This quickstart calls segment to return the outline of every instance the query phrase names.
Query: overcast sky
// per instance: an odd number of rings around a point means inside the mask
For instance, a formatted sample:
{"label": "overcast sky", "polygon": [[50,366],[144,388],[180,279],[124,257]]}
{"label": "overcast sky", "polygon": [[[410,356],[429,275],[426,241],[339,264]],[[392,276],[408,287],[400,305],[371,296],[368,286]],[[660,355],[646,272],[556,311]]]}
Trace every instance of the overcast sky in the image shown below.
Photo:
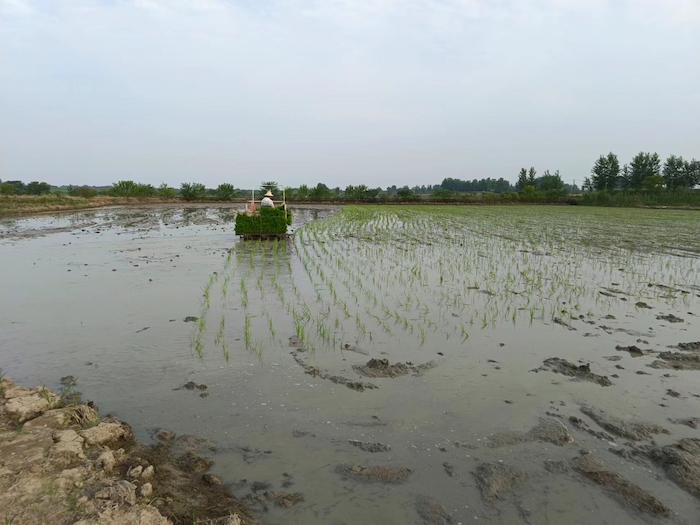
{"label": "overcast sky", "polygon": [[226,181],[245,188],[270,179],[286,186],[324,182],[332,187],[363,183],[372,187],[439,183],[444,177],[516,179],[521,165],[560,171],[565,181],[582,181],[600,153],[617,152],[623,164],[640,150],[700,158],[700,0],[0,0],[0,179],[42,180],[55,184],[108,184],[124,178],[150,183],[198,181],[212,187]]}

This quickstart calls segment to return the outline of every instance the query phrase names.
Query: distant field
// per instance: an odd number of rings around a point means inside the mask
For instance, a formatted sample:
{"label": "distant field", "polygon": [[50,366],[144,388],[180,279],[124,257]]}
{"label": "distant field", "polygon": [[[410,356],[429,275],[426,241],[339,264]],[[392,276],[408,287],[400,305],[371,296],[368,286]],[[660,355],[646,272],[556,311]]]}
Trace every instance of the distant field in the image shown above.
{"label": "distant field", "polygon": [[91,198],[74,197],[61,194],[51,194],[39,196],[22,195],[18,196],[0,196],[0,216],[11,216],[83,209],[126,204],[136,204],[144,202],[164,202],[157,199],[140,199],[99,196]]}

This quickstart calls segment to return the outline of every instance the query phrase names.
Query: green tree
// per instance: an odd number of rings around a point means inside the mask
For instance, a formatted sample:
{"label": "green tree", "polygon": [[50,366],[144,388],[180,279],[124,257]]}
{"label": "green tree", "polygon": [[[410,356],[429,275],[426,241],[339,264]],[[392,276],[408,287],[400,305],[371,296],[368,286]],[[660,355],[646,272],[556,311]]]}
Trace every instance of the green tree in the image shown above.
{"label": "green tree", "polygon": [[670,155],[664,163],[662,171],[666,186],[669,189],[673,189],[686,186],[684,179],[685,171],[685,166],[686,164],[682,157],[678,157],[674,155]]}
{"label": "green tree", "polygon": [[665,178],[659,175],[655,175],[645,178],[642,184],[643,189],[651,191],[660,191],[663,187],[665,183]]}
{"label": "green tree", "polygon": [[318,183],[316,187],[312,188],[309,193],[309,197],[311,200],[322,201],[331,199],[332,195],[330,188],[322,183]]}
{"label": "green tree", "polygon": [[606,156],[600,156],[592,169],[591,186],[596,190],[612,190],[616,188],[620,175],[620,168],[619,161],[616,155],[611,152]]}
{"label": "green tree", "polygon": [[296,199],[301,200],[306,200],[309,196],[309,189],[307,185],[305,184],[301,184],[303,185],[300,185],[296,192]]}
{"label": "green tree", "polygon": [[192,201],[200,199],[204,196],[206,192],[206,188],[203,184],[199,183],[182,183],[180,190],[180,196],[186,201]]}
{"label": "green tree", "polygon": [[688,188],[693,188],[698,185],[700,185],[700,161],[694,159],[691,161],[686,161],[684,165],[682,181],[684,186]]}
{"label": "green tree", "polygon": [[[13,181],[5,181],[4,185],[6,184],[12,187],[12,194],[17,195],[22,195],[26,194],[26,187],[23,182],[18,180]],[[7,191],[9,190],[4,190]]]}
{"label": "green tree", "polygon": [[415,192],[407,187],[397,189],[396,195],[396,199],[403,202],[407,202],[418,201],[422,198]]}
{"label": "green tree", "polygon": [[528,174],[527,169],[523,167],[520,171],[516,185],[516,190],[518,191],[522,191],[528,184]]}
{"label": "green tree", "polygon": [[375,201],[379,193],[380,189],[369,189],[366,185],[362,185],[354,186],[350,185],[345,188],[344,194],[346,199],[351,201],[355,201],[368,202]]}
{"label": "green tree", "polygon": [[536,186],[536,176],[537,172],[533,166],[529,170],[528,174],[527,185],[534,186]]}
{"label": "green tree", "polygon": [[112,186],[111,193],[113,196],[122,197],[131,197],[136,195],[137,188],[137,184],[133,181],[127,180],[129,181],[119,181]]}
{"label": "green tree", "polygon": [[5,183],[0,183],[0,195],[8,196],[14,194],[15,187],[10,183],[8,182],[3,182]]}
{"label": "green tree", "polygon": [[33,181],[26,185],[26,193],[30,195],[39,195],[46,194],[50,193],[51,189],[50,184],[43,182]]}
{"label": "green tree", "polygon": [[279,187],[277,183],[273,181],[269,181],[267,182],[263,182],[261,185],[261,190],[265,193],[270,190],[273,194],[273,195],[277,195],[280,191],[279,192]]}
{"label": "green tree", "polygon": [[216,190],[216,198],[220,200],[231,200],[236,197],[236,189],[232,184],[228,183],[221,183]]}
{"label": "green tree", "polygon": [[72,196],[84,198],[93,198],[98,194],[97,190],[86,185],[76,187],[70,186],[69,189],[68,194]]}
{"label": "green tree", "polygon": [[537,180],[536,188],[544,191],[548,191],[555,190],[560,191],[564,189],[564,184],[561,178],[558,169],[554,175],[550,174],[549,170],[545,170],[544,175]]}
{"label": "green tree", "polygon": [[160,198],[170,200],[176,198],[176,192],[175,188],[169,187],[164,181],[159,187],[157,191]]}
{"label": "green tree", "polygon": [[629,182],[629,187],[633,189],[641,189],[645,179],[661,175],[661,167],[659,155],[656,153],[653,154],[641,152],[635,156],[630,165]]}
{"label": "green tree", "polygon": [[620,179],[624,188],[630,188],[630,172],[629,165],[625,164],[622,169],[620,177]]}
{"label": "green tree", "polygon": [[141,198],[151,198],[157,196],[158,192],[156,188],[152,184],[147,184],[137,183],[134,189],[133,196]]}
{"label": "green tree", "polygon": [[458,193],[452,190],[444,189],[440,187],[436,187],[436,188],[430,196],[431,200],[441,201],[444,200],[453,200],[457,197]]}

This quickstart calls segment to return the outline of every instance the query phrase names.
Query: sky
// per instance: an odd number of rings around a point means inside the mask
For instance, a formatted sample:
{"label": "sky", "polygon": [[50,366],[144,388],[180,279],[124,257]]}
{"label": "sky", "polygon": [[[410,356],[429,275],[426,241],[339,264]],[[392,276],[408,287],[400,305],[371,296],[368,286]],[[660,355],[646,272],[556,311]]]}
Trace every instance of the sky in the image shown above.
{"label": "sky", "polygon": [[539,172],[559,170],[564,181],[582,183],[599,155],[614,151],[624,165],[640,150],[700,159],[700,0],[0,0],[0,180],[41,180],[52,184],[105,185],[124,179],[154,184],[192,182],[215,186],[226,181],[244,189],[272,179],[284,187],[323,182],[331,187],[361,184],[372,186],[439,184],[444,177],[468,179],[491,177],[516,181],[519,168],[534,166]]}

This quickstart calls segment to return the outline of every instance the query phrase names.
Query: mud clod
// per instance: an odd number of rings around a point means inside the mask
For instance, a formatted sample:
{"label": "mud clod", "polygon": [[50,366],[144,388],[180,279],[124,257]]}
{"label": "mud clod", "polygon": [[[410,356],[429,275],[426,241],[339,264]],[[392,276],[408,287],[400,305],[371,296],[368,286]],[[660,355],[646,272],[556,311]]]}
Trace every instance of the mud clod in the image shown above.
{"label": "mud clod", "polygon": [[253,482],[251,486],[251,490],[254,492],[258,492],[265,491],[271,487],[270,483],[264,482]]}
{"label": "mud clod", "polygon": [[573,470],[597,484],[603,486],[620,504],[646,514],[661,516],[670,516],[670,509],[650,494],[630,482],[619,474],[608,470],[604,463],[594,458],[589,453],[576,458],[572,462]]}
{"label": "mud clod", "polygon": [[684,439],[675,444],[659,447],[655,445],[650,445],[642,449],[651,460],[665,470],[669,478],[682,488],[695,497],[700,499],[700,439]]}
{"label": "mud clod", "polygon": [[208,474],[204,474],[202,478],[204,482],[208,485],[220,485],[223,483],[222,482],[221,478],[215,475],[210,474],[206,473]]}
{"label": "mud clod", "polygon": [[639,348],[638,347],[633,345],[629,346],[625,346],[617,345],[615,350],[621,351],[625,351],[629,353],[632,357],[641,357],[646,354]]}
{"label": "mud clod", "polygon": [[353,369],[365,377],[376,378],[394,378],[412,373],[415,375],[420,375],[425,371],[438,365],[432,361],[421,365],[415,366],[409,363],[398,363],[391,365],[387,359],[371,359],[364,365],[353,365]]}
{"label": "mud clod", "polygon": [[689,417],[691,418],[675,419],[676,420],[670,419],[669,421],[675,424],[684,425],[694,429],[700,428],[700,418],[694,417]]}
{"label": "mud clod", "polygon": [[605,376],[598,375],[590,371],[590,364],[587,364],[578,366],[563,359],[555,357],[545,360],[542,367],[533,370],[534,372],[545,371],[549,371],[571,377],[577,380],[594,382],[604,387],[612,385],[612,382]]}
{"label": "mud clod", "polygon": [[685,320],[676,316],[672,314],[668,314],[666,315],[660,315],[655,318],[658,320],[663,320],[672,323],[681,323],[685,322]]}
{"label": "mud clod", "polygon": [[284,493],[271,491],[267,491],[264,495],[266,499],[272,502],[277,506],[287,508],[291,507],[297,503],[302,501],[305,499],[301,493]]}
{"label": "mud clod", "polygon": [[521,432],[513,431],[496,434],[488,438],[487,445],[491,448],[496,448],[524,443],[535,442],[546,442],[554,444],[558,446],[562,446],[573,441],[573,437],[569,433],[567,428],[559,419],[553,418],[540,418],[538,425],[526,432]]}
{"label": "mud clod", "polygon": [[306,346],[303,341],[302,339],[297,336],[290,336],[289,339],[289,347],[295,348],[299,351],[304,352],[306,351]]}
{"label": "mud clod", "polygon": [[355,381],[341,376],[333,375],[318,368],[307,364],[303,359],[294,352],[291,352],[295,360],[303,369],[306,374],[326,380],[328,380],[336,384],[340,384],[358,392],[362,392],[366,390],[379,388],[378,386],[368,382]]}
{"label": "mud clod", "polygon": [[455,521],[451,514],[441,505],[437,501],[430,497],[422,495],[418,495],[416,498],[415,503],[416,510],[424,525],[452,525]]}
{"label": "mud clod", "polygon": [[669,434],[668,430],[659,425],[642,422],[626,421],[610,414],[602,409],[590,406],[581,406],[581,412],[590,417],[602,428],[618,436],[635,441],[647,439],[656,434]]}
{"label": "mud clod", "polygon": [[504,495],[510,492],[524,481],[525,475],[521,470],[503,464],[485,463],[478,467],[474,473],[477,485],[481,492],[482,498],[488,503],[493,504],[498,500],[502,500]]}
{"label": "mud clod", "polygon": [[60,384],[64,386],[66,386],[74,384],[77,380],[74,376],[70,375],[66,376],[65,376],[60,379]]}
{"label": "mud clod", "polygon": [[[554,317],[553,320],[554,323],[565,327],[569,330],[572,331],[576,331],[577,329],[565,321],[558,317]],[[602,292],[600,292],[604,294],[606,293]]]}
{"label": "mud clod", "polygon": [[604,432],[598,432],[591,429],[587,423],[581,419],[574,416],[570,416],[569,420],[572,425],[579,430],[586,432],[595,437],[602,440],[610,442],[610,441],[614,441],[614,438],[608,434]]}
{"label": "mud clod", "polygon": [[376,442],[366,442],[355,440],[349,440],[349,443],[354,446],[357,447],[366,452],[374,453],[381,452],[386,452],[391,450],[391,447],[388,445]]}
{"label": "mud clod", "polygon": [[700,341],[695,341],[697,342],[680,343],[677,345],[678,349],[686,351],[700,351]]}
{"label": "mud clod", "polygon": [[183,319],[183,322],[187,323],[190,322],[195,322],[199,321],[199,318],[195,316],[188,316]]}
{"label": "mud clod", "polygon": [[444,462],[443,465],[445,472],[451,477],[455,477],[458,475],[457,474],[454,467],[451,463],[447,462]]}
{"label": "mud clod", "polygon": [[157,429],[154,435],[158,440],[164,441],[168,441],[174,438],[176,434],[172,431],[167,429]]}
{"label": "mud clod", "polygon": [[335,471],[343,477],[347,479],[368,483],[400,484],[405,482],[413,471],[407,468],[383,466],[366,467],[358,465],[353,465],[341,464],[336,467]]}
{"label": "mud clod", "polygon": [[657,356],[661,359],[653,362],[649,367],[657,369],[691,370],[700,370],[700,354],[687,354],[679,352],[662,352]]}
{"label": "mud clod", "polygon": [[203,384],[198,384],[192,381],[188,382],[182,386],[174,390],[177,390],[184,389],[189,390],[201,390],[203,391],[208,389],[207,385]]}

